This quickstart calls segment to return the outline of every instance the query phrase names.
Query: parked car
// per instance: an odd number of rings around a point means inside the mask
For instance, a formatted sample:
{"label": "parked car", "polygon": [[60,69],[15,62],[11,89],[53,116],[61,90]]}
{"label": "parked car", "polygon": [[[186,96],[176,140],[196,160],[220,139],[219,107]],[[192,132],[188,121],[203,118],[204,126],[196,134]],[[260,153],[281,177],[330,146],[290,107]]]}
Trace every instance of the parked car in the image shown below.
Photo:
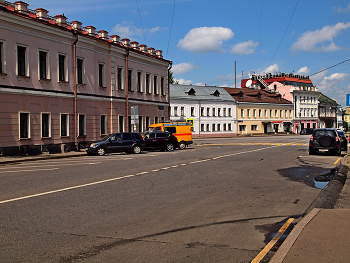
{"label": "parked car", "polygon": [[310,139],[309,144],[309,153],[310,155],[325,151],[331,152],[337,155],[341,155],[341,139],[336,129],[326,128],[318,128],[320,129],[316,129]]}
{"label": "parked car", "polygon": [[101,156],[107,153],[119,152],[134,153],[140,153],[145,148],[145,144],[141,134],[137,133],[125,132],[120,133],[116,133],[110,134],[106,136],[100,141],[90,144],[86,150],[88,154],[96,154]]}
{"label": "parked car", "polygon": [[155,131],[153,132],[148,132],[146,133],[144,138],[145,144],[145,149],[148,150],[154,150],[156,149],[168,151],[173,151],[174,149],[179,147],[179,144],[177,138],[171,133],[169,132]]}
{"label": "parked car", "polygon": [[300,133],[300,135],[308,135],[313,134],[314,130],[313,128],[304,128],[306,129],[302,129]]}
{"label": "parked car", "polygon": [[338,133],[341,139],[341,146],[342,150],[347,150],[348,146],[348,141],[343,131],[341,130],[337,130]]}

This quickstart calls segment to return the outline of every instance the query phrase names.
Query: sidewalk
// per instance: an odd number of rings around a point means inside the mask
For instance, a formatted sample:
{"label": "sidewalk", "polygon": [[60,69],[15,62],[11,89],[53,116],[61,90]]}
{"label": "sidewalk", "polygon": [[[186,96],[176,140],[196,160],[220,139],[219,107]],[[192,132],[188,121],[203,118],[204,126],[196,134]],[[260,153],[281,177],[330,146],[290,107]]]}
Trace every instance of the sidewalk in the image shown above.
{"label": "sidewalk", "polygon": [[[319,195],[318,199],[329,198],[334,199],[335,203],[334,209],[318,208],[317,199],[315,201],[313,206],[302,220],[297,224],[270,261],[270,263],[285,263],[306,262],[310,263],[329,262],[335,263],[350,262],[350,181],[346,180],[349,172],[348,167],[350,164],[350,156],[346,155],[343,159],[338,174]],[[323,191],[329,192],[322,198]],[[331,195],[329,191],[332,191]]]}

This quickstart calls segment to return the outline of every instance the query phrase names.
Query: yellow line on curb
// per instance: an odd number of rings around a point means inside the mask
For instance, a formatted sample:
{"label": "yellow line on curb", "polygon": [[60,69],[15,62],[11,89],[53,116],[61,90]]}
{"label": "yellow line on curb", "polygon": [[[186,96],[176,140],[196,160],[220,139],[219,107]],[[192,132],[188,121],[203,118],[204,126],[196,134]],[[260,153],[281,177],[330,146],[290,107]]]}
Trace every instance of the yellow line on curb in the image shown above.
{"label": "yellow line on curb", "polygon": [[335,162],[334,164],[337,164],[341,159],[342,158],[338,158]]}
{"label": "yellow line on curb", "polygon": [[289,218],[286,223],[282,226],[275,236],[265,247],[253,260],[251,263],[259,263],[266,255],[280,238],[290,225],[294,219],[295,218]]}

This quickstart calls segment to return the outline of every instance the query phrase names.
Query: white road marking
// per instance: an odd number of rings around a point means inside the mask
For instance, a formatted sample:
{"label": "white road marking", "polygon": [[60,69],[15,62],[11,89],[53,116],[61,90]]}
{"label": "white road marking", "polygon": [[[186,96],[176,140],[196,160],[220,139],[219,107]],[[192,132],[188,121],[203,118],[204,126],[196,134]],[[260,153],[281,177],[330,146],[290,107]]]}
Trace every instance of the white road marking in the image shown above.
{"label": "white road marking", "polygon": [[1,171],[0,174],[7,173],[11,173],[24,172],[28,172],[43,171],[48,171],[57,170],[60,168],[51,168],[49,169],[42,169],[26,170],[22,170],[6,171]]}

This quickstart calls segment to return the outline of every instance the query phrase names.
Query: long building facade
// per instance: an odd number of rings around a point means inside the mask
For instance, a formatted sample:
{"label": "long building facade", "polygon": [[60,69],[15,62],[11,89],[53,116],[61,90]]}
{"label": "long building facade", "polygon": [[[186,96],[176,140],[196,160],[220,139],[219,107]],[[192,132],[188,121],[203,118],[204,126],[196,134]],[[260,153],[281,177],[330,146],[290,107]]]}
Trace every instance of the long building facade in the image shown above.
{"label": "long building facade", "polygon": [[[35,144],[43,150],[48,145],[58,145],[66,149],[76,149],[81,144],[100,139],[108,133],[120,131],[141,131],[150,124],[169,118],[169,97],[168,70],[172,63],[162,57],[162,51],[125,39],[120,40],[118,35],[109,36],[107,31],[99,30],[92,26],[83,27],[81,22],[77,21],[68,22],[65,15],[49,16],[47,10],[38,7],[35,11],[30,10],[25,2],[18,1],[13,4],[0,0],[0,148],[0,156],[17,154]],[[136,109],[136,114],[131,115],[131,108]]]}

